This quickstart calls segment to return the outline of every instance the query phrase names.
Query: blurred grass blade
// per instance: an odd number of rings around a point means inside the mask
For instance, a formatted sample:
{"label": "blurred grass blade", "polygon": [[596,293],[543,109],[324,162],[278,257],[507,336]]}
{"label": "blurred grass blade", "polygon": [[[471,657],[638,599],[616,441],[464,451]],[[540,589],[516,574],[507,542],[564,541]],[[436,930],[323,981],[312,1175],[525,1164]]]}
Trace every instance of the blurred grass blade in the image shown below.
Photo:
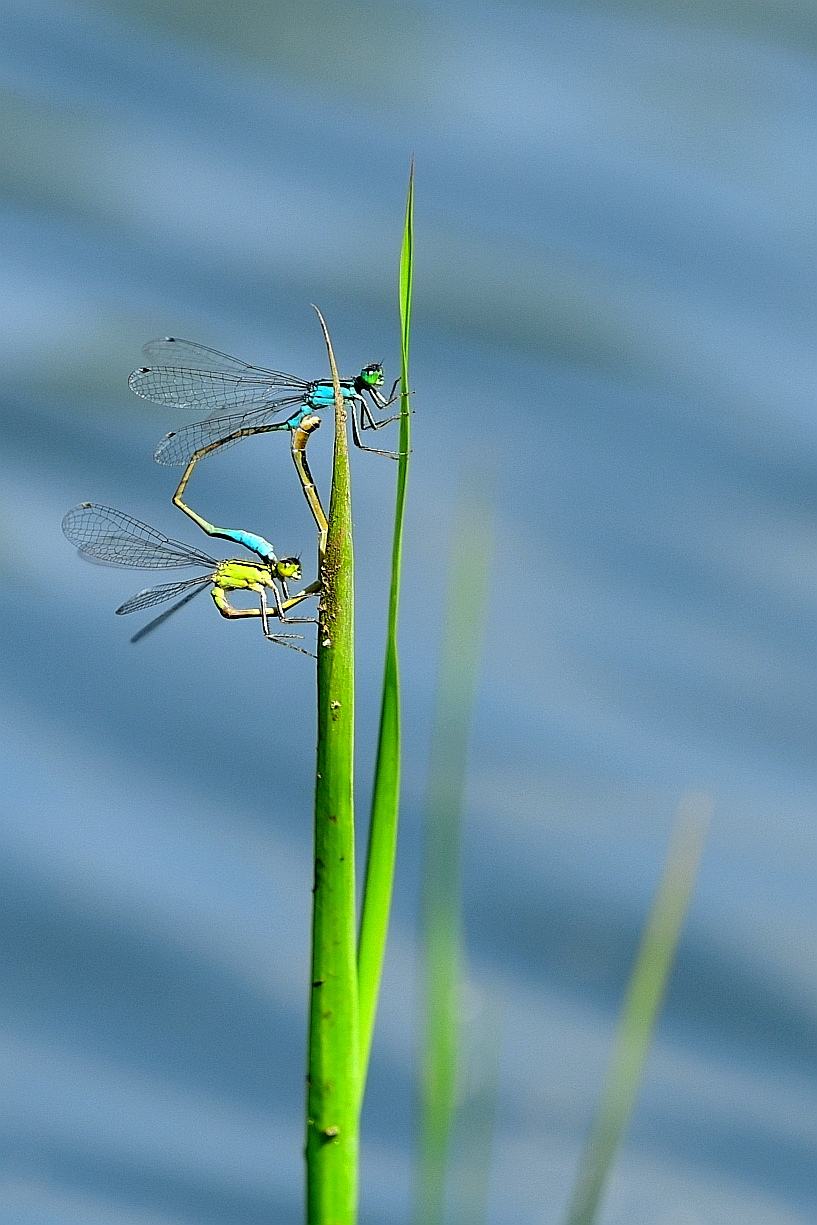
{"label": "blurred grass blade", "polygon": [[607,1077],[581,1160],[567,1220],[568,1225],[591,1225],[595,1221],[609,1172],[632,1112],[663,994],[666,986],[696,876],[711,805],[705,796],[690,796],[681,806],[662,878],[647,921],[622,1008]]}
{"label": "blurred grass blade", "polygon": [[494,1002],[486,1001],[467,1019],[468,1051],[463,1051],[456,1124],[458,1157],[453,1172],[454,1191],[450,1219],[458,1225],[487,1225],[496,1113],[498,1099],[501,1034],[500,1011]]}
{"label": "blurred grass blade", "polygon": [[402,558],[402,540],[411,436],[409,415],[409,362],[413,264],[413,222],[414,169],[411,165],[400,260],[399,293],[401,332],[401,410],[407,414],[400,419],[399,450],[390,589],[380,718],[358,948],[358,974],[360,1009],[361,1091],[364,1091],[386,944],[395,866],[400,793],[401,747],[400,676],[397,636]]}
{"label": "blurred grass blade", "polygon": [[357,976],[356,961],[353,784],[354,716],[353,561],[350,487],[345,412],[330,338],[319,310],[335,391],[335,442],[327,545],[321,575],[323,586],[318,637],[317,686],[317,744],[314,843],[314,870],[306,1144],[308,1225],[355,1225],[357,1205],[358,1126],[360,1087]]}
{"label": "blurred grass blade", "polygon": [[461,925],[461,824],[470,725],[487,596],[492,528],[483,509],[463,507],[453,526],[449,585],[435,715],[433,724],[423,867],[423,940],[422,1039],[415,1219],[416,1225],[442,1225],[445,1207],[446,1177],[457,1091]]}

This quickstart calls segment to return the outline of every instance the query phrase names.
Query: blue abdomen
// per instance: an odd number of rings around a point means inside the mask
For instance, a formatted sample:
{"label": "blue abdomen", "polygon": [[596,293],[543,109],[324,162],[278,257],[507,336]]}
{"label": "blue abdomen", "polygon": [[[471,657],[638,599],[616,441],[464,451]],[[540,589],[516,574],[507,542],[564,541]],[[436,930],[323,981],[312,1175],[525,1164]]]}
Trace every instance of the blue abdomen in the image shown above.
{"label": "blue abdomen", "polygon": [[[314,384],[309,394],[308,403],[311,408],[317,411],[333,407],[334,403],[334,391],[332,381],[321,381]],[[354,396],[354,386],[349,382],[342,381],[340,385],[344,399],[349,400]]]}
{"label": "blue abdomen", "polygon": [[263,559],[267,560],[275,557],[274,549],[266,539],[256,534],[238,529],[226,529],[221,534],[224,538],[232,540],[242,545]]}

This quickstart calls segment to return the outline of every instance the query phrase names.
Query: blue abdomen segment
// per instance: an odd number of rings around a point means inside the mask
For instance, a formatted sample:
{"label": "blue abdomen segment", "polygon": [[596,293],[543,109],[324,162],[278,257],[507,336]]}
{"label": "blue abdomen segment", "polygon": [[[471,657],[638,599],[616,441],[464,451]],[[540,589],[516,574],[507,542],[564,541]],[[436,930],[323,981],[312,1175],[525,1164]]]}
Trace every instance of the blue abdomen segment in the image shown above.
{"label": "blue abdomen segment", "polygon": [[299,427],[305,416],[309,415],[309,403],[308,399],[303,406],[298,408],[296,412],[284,422],[284,428],[294,431]]}
{"label": "blue abdomen segment", "polygon": [[273,546],[264,538],[256,534],[238,529],[220,529],[218,536],[242,545],[264,560],[270,560],[275,558]]}
{"label": "blue abdomen segment", "polygon": [[[307,400],[308,406],[316,411],[334,407],[334,389],[331,381],[319,381],[312,386]],[[354,396],[354,386],[349,382],[342,381],[340,385],[344,400],[351,400]]]}

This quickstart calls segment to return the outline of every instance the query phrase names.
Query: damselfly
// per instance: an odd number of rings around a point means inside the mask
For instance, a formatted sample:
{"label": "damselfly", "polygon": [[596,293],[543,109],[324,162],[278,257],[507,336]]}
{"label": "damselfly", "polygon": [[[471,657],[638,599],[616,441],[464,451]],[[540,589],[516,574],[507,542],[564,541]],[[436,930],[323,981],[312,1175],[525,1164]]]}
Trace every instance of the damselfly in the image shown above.
{"label": "damselfly", "polygon": [[[256,366],[197,343],[168,336],[148,343],[143,351],[155,363],[133,371],[129,379],[130,389],[147,400],[176,407],[206,410],[208,416],[166,435],[154,453],[157,462],[170,466],[186,464],[193,454],[214,443],[226,445],[252,433],[296,429],[306,415],[334,406],[334,390],[330,379],[308,381],[283,372]],[[355,377],[340,380],[341,393],[350,410],[353,439],[358,448],[398,459],[400,454],[364,445],[361,438],[362,430],[377,430],[399,418],[401,414],[377,421],[368,401],[381,411],[397,400],[397,379],[388,398],[382,394],[383,370],[380,362],[363,367]]]}
{"label": "damselfly", "polygon": [[[153,569],[196,567],[204,572],[195,577],[164,584],[140,591],[117,608],[116,614],[132,613],[175,599],[177,603],[140,630],[131,641],[136,640],[208,587],[219,613],[226,618],[260,617],[263,633],[267,639],[310,655],[290,640],[294,635],[272,633],[269,618],[276,615],[282,623],[313,622],[314,618],[288,617],[287,610],[319,590],[317,583],[294,596],[289,596],[287,582],[301,579],[300,561],[295,557],[277,558],[269,541],[252,533],[223,529],[220,535],[245,546],[260,559],[256,562],[236,558],[217,560],[196,547],[170,538],[154,528],[118,510],[92,503],[83,503],[67,512],[61,526],[68,540],[77,547],[81,556],[92,562],[130,568]],[[238,608],[230,603],[228,595],[241,589],[258,595],[258,607]],[[269,608],[266,591],[272,592],[274,608]]]}

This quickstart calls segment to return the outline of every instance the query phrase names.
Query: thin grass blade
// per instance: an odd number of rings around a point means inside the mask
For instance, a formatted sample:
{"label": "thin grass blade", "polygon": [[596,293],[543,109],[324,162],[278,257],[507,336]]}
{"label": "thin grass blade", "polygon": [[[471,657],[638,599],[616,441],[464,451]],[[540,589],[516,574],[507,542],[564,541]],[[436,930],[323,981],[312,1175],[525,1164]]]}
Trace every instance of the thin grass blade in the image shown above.
{"label": "thin grass blade", "polygon": [[464,507],[454,519],[449,587],[435,717],[433,722],[423,868],[423,943],[422,1034],[419,1137],[414,1218],[417,1225],[442,1225],[458,1082],[461,962],[461,830],[470,725],[486,608],[492,527],[484,508]]}
{"label": "thin grass blade", "polygon": [[501,1032],[501,1012],[495,1001],[485,1000],[468,1018],[468,1049],[462,1053],[456,1124],[456,1160],[453,1166],[449,1163],[453,1184],[453,1195],[449,1196],[449,1219],[453,1225],[489,1225],[489,1198],[499,1087]]}
{"label": "thin grass blade", "polygon": [[395,867],[400,794],[401,748],[400,677],[398,647],[398,629],[403,531],[411,437],[409,410],[409,366],[413,265],[414,167],[411,163],[399,269],[399,299],[401,330],[401,410],[405,413],[400,422],[399,449],[390,588],[380,717],[358,947],[358,973],[360,1008],[361,1092],[364,1091],[386,945]]}
{"label": "thin grass blade", "polygon": [[582,1155],[566,1225],[594,1225],[609,1174],[632,1113],[657,1017],[677,948],[678,941],[696,877],[712,803],[705,796],[691,796],[681,805],[663,875],[649,914],[622,1007],[605,1085]]}

